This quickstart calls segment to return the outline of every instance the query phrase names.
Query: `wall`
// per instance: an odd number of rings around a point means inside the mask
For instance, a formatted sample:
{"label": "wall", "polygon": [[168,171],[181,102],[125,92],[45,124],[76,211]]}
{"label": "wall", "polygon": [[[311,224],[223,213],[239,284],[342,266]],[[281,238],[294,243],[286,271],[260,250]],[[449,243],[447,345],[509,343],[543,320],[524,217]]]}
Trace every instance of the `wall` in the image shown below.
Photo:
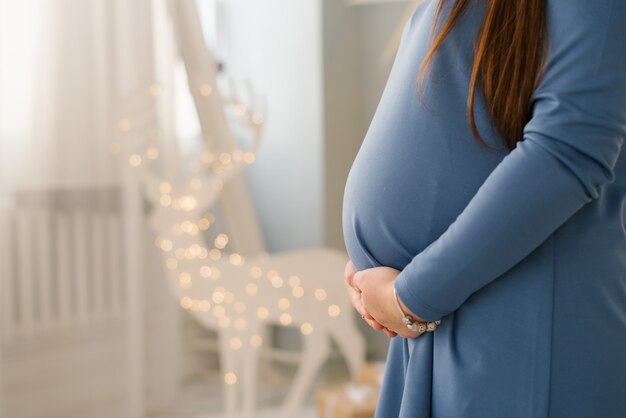
{"label": "wall", "polygon": [[219,4],[225,32],[221,49],[226,63],[225,70],[239,81],[249,80],[256,90],[266,98],[267,110],[263,144],[255,162],[246,172],[260,220],[268,251],[273,252],[321,245],[323,241],[323,207],[324,203],[323,174],[323,131],[321,41],[321,3],[317,0],[231,0]]}

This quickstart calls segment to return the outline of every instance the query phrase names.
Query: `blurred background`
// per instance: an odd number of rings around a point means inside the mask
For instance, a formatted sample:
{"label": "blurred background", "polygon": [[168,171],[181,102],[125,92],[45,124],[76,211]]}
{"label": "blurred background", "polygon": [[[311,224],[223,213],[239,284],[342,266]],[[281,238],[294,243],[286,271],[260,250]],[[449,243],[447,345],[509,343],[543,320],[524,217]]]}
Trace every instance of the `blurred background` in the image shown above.
{"label": "blurred background", "polygon": [[347,260],[341,226],[342,198],[346,177],[374,113],[392,63],[400,32],[417,1],[357,0],[0,0],[0,418],[281,417],[371,417],[388,344],[386,335],[369,330],[351,308],[343,287],[343,269]]}

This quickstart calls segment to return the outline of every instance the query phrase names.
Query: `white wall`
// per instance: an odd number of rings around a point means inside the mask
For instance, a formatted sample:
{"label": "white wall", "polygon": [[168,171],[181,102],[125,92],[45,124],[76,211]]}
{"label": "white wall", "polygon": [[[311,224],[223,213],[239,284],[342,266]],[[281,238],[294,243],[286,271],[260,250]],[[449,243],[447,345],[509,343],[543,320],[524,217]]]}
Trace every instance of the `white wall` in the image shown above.
{"label": "white wall", "polygon": [[323,116],[322,111],[323,85],[321,55],[321,0],[230,0],[221,4],[222,10],[220,14],[227,32],[221,49],[226,63],[226,70],[239,80],[249,79],[256,90],[267,98],[267,112],[263,144],[256,161],[248,170],[247,175],[269,252],[320,245],[323,241]]}

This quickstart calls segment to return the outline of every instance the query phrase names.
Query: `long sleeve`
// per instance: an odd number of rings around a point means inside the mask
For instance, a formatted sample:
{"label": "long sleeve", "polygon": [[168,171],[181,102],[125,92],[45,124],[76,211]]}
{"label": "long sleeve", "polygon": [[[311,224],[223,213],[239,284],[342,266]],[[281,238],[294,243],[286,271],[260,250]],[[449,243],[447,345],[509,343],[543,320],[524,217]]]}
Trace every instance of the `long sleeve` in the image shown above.
{"label": "long sleeve", "polygon": [[532,115],[523,131],[523,139],[493,170],[467,205],[445,232],[411,260],[396,278],[395,286],[400,298],[412,312],[426,320],[436,320],[458,309],[470,295],[499,277],[526,257],[581,208],[598,197],[603,186],[614,181],[614,169],[626,136],[626,13],[626,3],[621,0],[606,0],[595,2],[574,0],[566,2],[552,2],[552,8],[548,10],[550,47],[546,71],[533,97]]}

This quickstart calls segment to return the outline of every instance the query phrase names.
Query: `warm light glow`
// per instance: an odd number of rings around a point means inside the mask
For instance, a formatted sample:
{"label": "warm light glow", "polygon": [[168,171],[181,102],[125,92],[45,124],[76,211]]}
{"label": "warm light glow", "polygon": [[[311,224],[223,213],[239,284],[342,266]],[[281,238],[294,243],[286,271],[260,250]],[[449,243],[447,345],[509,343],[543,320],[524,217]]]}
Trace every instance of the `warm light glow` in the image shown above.
{"label": "warm light glow", "polygon": [[182,297],[180,300],[181,307],[185,309],[190,309],[193,303],[192,299],[188,297]]}
{"label": "warm light glow", "polygon": [[187,272],[181,272],[179,276],[179,281],[182,283],[187,283],[191,282],[191,275]]}
{"label": "warm light glow", "polygon": [[160,95],[161,91],[161,87],[158,83],[154,83],[150,85],[149,90],[150,95],[151,95],[155,97]]}
{"label": "warm light glow", "polygon": [[164,251],[168,252],[172,250],[173,246],[172,242],[169,240],[168,239],[164,239],[161,244],[161,249]]}
{"label": "warm light glow", "polygon": [[208,84],[205,83],[200,86],[200,92],[202,96],[209,96],[212,92],[213,91],[212,87]]}
{"label": "warm light glow", "polygon": [[198,226],[200,230],[206,230],[210,227],[210,223],[207,218],[203,218],[198,221]]}
{"label": "warm light glow", "polygon": [[172,188],[170,183],[168,182],[161,182],[159,186],[159,191],[163,194],[167,194],[171,193]]}
{"label": "warm light glow", "polygon": [[235,337],[230,339],[229,344],[230,348],[234,350],[239,350],[242,346],[242,342],[240,338]]}
{"label": "warm light glow", "polygon": [[280,298],[277,303],[278,308],[282,310],[287,310],[290,306],[290,302],[288,299],[284,298]]}
{"label": "warm light glow", "polygon": [[161,205],[165,207],[171,206],[172,200],[171,196],[165,194],[161,196],[159,200]]}
{"label": "warm light glow", "polygon": [[292,319],[291,315],[287,313],[284,313],[280,315],[279,320],[282,325],[286,326],[291,324],[292,320]]}
{"label": "warm light glow", "polygon": [[191,195],[186,195],[178,199],[181,208],[185,211],[192,211],[196,206],[197,205],[197,201],[195,197]]}
{"label": "warm light glow", "polygon": [[261,268],[257,266],[253,266],[250,270],[250,275],[254,278],[260,278],[262,275],[262,270]]}
{"label": "warm light glow", "polygon": [[233,385],[236,384],[237,380],[237,376],[234,373],[230,372],[228,373],[226,373],[224,377],[225,383],[229,385]]}
{"label": "warm light glow", "polygon": [[265,319],[269,316],[269,312],[267,308],[263,307],[259,307],[256,312],[257,317],[261,319]]}
{"label": "warm light glow", "polygon": [[158,149],[154,147],[151,147],[146,150],[146,157],[150,160],[156,160],[159,156],[159,151]]}
{"label": "warm light glow", "polygon": [[219,159],[222,165],[227,165],[231,163],[231,155],[228,153],[224,152],[220,154]]}
{"label": "warm light glow", "polygon": [[245,105],[241,103],[239,103],[235,105],[235,112],[240,116],[245,114],[247,109]]}
{"label": "warm light glow", "polygon": [[255,155],[251,152],[246,152],[244,155],[243,159],[245,163],[251,164],[252,163],[255,161]]}
{"label": "warm light glow", "polygon": [[142,164],[142,157],[138,154],[132,154],[129,159],[130,166],[137,167]]}
{"label": "warm light glow", "polygon": [[119,154],[121,151],[121,147],[119,143],[117,142],[111,142],[109,145],[109,151],[113,154]]}
{"label": "warm light glow", "polygon": [[220,305],[216,306],[215,306],[213,310],[213,315],[218,318],[219,318],[225,315],[226,312],[224,307]]}
{"label": "warm light glow", "polygon": [[218,325],[223,328],[227,328],[230,326],[231,322],[230,318],[229,318],[225,316],[223,317],[221,317],[218,322]]}
{"label": "warm light glow", "polygon": [[234,293],[228,291],[224,293],[224,303],[229,304],[233,303],[235,299]]}
{"label": "warm light glow", "polygon": [[245,329],[247,325],[246,320],[242,318],[239,318],[234,321],[234,327],[238,330],[243,330]]}
{"label": "warm light glow", "polygon": [[237,266],[242,264],[243,262],[243,258],[240,254],[236,253],[231,253],[229,256],[229,260],[231,264]]}
{"label": "warm light glow", "polygon": [[263,123],[264,122],[264,118],[262,114],[257,112],[255,112],[252,116],[252,122],[257,125],[259,125]]}
{"label": "warm light glow", "polygon": [[221,251],[218,249],[214,248],[209,251],[209,256],[212,260],[216,261],[220,259],[221,257]]}
{"label": "warm light glow", "polygon": [[215,291],[214,293],[213,291],[212,298],[213,302],[219,304],[224,302],[225,297],[224,293],[219,291]]}
{"label": "warm light glow", "polygon": [[305,323],[301,325],[300,330],[303,335],[310,335],[313,331],[313,326],[309,323]]}
{"label": "warm light glow", "polygon": [[258,287],[257,285],[253,283],[250,283],[246,285],[245,290],[247,294],[252,295],[256,295],[258,291]]}
{"label": "warm light glow", "polygon": [[327,295],[326,291],[323,289],[320,288],[316,289],[314,295],[315,297],[318,301],[322,301],[326,299]]}
{"label": "warm light glow", "polygon": [[250,345],[255,348],[257,348],[261,346],[263,342],[263,340],[261,336],[257,335],[254,335],[250,337]]}
{"label": "warm light glow", "polygon": [[200,301],[200,304],[199,309],[204,312],[206,312],[210,310],[211,306],[210,302],[208,300],[204,299]]}
{"label": "warm light glow", "polygon": [[279,288],[283,286],[283,280],[280,276],[276,276],[271,279],[271,283],[274,288]]}
{"label": "warm light glow", "polygon": [[340,313],[341,311],[338,305],[333,305],[335,304],[328,306],[328,314],[333,317],[337,317]]}
{"label": "warm light glow", "polygon": [[228,238],[226,234],[222,233],[221,233],[215,238],[214,243],[215,247],[221,249],[222,249],[226,246],[228,242]]}
{"label": "warm light glow", "polygon": [[288,279],[288,282],[291,287],[295,287],[300,286],[301,282],[300,278],[299,277],[295,275],[291,275]]}
{"label": "warm light glow", "polygon": [[206,278],[210,278],[212,274],[212,270],[211,269],[209,266],[202,266],[200,269],[200,273],[201,277]]}
{"label": "warm light glow", "polygon": [[302,287],[298,286],[292,289],[292,295],[296,298],[301,298],[304,294],[304,290]]}
{"label": "warm light glow", "polygon": [[215,179],[213,182],[213,186],[215,190],[222,190],[224,186],[224,182],[223,181],[219,179]]}
{"label": "warm light glow", "polygon": [[168,258],[166,262],[167,269],[174,270],[178,267],[178,261],[174,258]]}
{"label": "warm light glow", "polygon": [[238,148],[234,150],[232,154],[232,157],[235,162],[238,162],[242,160],[243,158],[243,151],[240,149]]}

